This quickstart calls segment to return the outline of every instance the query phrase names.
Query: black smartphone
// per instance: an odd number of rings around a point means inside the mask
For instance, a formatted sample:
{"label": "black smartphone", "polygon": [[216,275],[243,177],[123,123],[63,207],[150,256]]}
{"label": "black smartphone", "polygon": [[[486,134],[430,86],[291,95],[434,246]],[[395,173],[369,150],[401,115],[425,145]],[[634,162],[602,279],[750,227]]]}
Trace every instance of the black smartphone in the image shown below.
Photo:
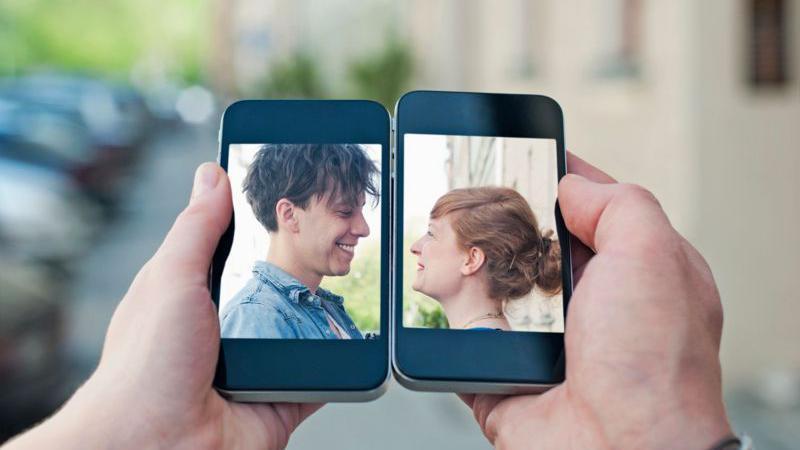
{"label": "black smartphone", "polygon": [[564,380],[564,322],[572,288],[570,240],[557,204],[557,183],[567,173],[562,111],[556,102],[546,96],[451,92],[416,91],[405,94],[396,105],[393,237],[393,369],[398,382],[411,389],[471,393],[507,393],[540,392]]}
{"label": "black smartphone", "polygon": [[221,343],[215,386],[222,394],[237,401],[290,402],[368,401],[384,393],[390,376],[389,350],[390,260],[390,176],[391,150],[389,113],[377,102],[366,101],[248,100],[231,104],[222,117],[218,163],[227,171],[231,185],[233,212],[232,222],[218,245],[210,275],[210,289],[220,317]]}

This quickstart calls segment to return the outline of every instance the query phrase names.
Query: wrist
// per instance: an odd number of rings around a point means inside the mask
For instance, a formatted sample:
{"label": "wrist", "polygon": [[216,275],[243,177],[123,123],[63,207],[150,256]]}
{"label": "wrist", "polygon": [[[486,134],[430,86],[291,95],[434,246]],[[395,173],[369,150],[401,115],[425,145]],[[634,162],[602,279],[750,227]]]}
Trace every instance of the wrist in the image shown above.
{"label": "wrist", "polygon": [[698,392],[695,396],[691,396],[683,401],[665,402],[666,407],[662,409],[653,419],[652,427],[644,428],[646,433],[642,442],[632,448],[670,449],[677,448],[704,450],[710,449],[724,438],[732,434],[732,430],[727,417],[722,399],[715,396],[703,396]]}
{"label": "wrist", "polygon": [[62,450],[93,448],[115,449],[120,448],[134,448],[148,449],[160,447],[157,434],[151,432],[140,423],[133,423],[133,419],[142,411],[124,410],[124,405],[130,406],[131,402],[124,401],[119,394],[115,395],[97,386],[97,382],[90,378],[55,414],[43,422],[12,440],[3,450],[38,449],[43,448],[58,448]]}
{"label": "wrist", "polygon": [[686,379],[680,387],[664,388],[651,384],[643,389],[634,389],[628,388],[606,397],[599,402],[603,408],[579,409],[579,414],[589,423],[594,424],[587,429],[594,430],[609,448],[666,449],[681,448],[701,450],[707,450],[731,433],[720,390],[703,387],[692,388]]}
{"label": "wrist", "polygon": [[85,397],[85,387],[81,387],[56,413],[44,421],[11,440],[3,450],[12,450],[50,448],[58,448],[62,450],[89,448],[117,448],[116,435],[102,423],[108,420],[108,416],[104,414],[91,413],[91,409],[81,397]]}

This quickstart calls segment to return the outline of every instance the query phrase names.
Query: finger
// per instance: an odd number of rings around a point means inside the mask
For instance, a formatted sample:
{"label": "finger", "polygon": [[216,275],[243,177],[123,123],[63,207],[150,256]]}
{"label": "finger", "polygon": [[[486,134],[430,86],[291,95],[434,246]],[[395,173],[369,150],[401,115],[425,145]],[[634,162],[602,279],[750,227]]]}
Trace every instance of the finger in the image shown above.
{"label": "finger", "polygon": [[[567,167],[569,172],[583,176],[592,181],[600,183],[616,183],[615,179],[603,171],[597,168],[571,152],[567,152]],[[577,239],[571,239],[571,245],[573,272],[573,277],[575,285],[579,282],[586,264],[595,255],[593,251]]]}
{"label": "finger", "polygon": [[594,182],[607,184],[608,183],[616,183],[615,179],[603,171],[594,166],[572,153],[567,151],[567,166],[568,172],[580,175]]}
{"label": "finger", "polygon": [[205,285],[211,260],[220,238],[230,222],[232,207],[229,181],[225,173],[216,163],[203,163],[196,171],[190,203],[177,218],[155,256],[161,270],[169,277],[195,282]]}
{"label": "finger", "polygon": [[573,278],[573,282],[576,286],[580,280],[584,269],[589,260],[594,256],[594,252],[585,245],[578,239],[571,239],[570,243],[572,258]]}
{"label": "finger", "polygon": [[300,419],[298,424],[303,421],[308,417],[320,409],[326,404],[322,403],[303,403],[305,404],[300,404],[299,408],[300,412]]}
{"label": "finger", "polygon": [[247,409],[255,413],[264,425],[267,438],[265,448],[285,448],[289,440],[291,435],[300,424],[309,416],[320,408],[325,405],[321,403],[267,403],[257,404],[253,403],[241,404],[235,404],[236,408]]}
{"label": "finger", "polygon": [[474,394],[456,394],[462,402],[464,402],[471,409],[476,395]]}
{"label": "finger", "polygon": [[559,202],[566,226],[572,234],[596,253],[616,245],[620,248],[629,249],[656,244],[658,238],[672,235],[663,232],[673,230],[659,203],[651,193],[640,187],[628,184],[604,184],[591,181],[580,175],[568,174],[559,182]]}
{"label": "finger", "polygon": [[475,419],[487,438],[492,443],[494,443],[496,432],[495,428],[488,422],[492,413],[499,404],[509,397],[505,395],[483,394],[474,395],[474,399],[471,406],[473,413]]}

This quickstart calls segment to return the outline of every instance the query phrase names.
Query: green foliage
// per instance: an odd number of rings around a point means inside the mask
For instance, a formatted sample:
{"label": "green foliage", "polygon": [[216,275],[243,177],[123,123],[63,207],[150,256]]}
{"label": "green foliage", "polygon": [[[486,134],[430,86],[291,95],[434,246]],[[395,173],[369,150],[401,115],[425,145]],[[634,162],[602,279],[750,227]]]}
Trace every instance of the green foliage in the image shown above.
{"label": "green foliage", "polygon": [[436,307],[431,309],[423,308],[419,310],[419,318],[417,321],[418,326],[429,328],[449,328],[449,324],[442,308],[440,307]]}
{"label": "green foliage", "polygon": [[358,61],[353,62],[349,67],[348,72],[355,89],[356,95],[363,98],[376,100],[383,104],[387,110],[392,110],[396,101],[406,88],[410,81],[413,74],[413,60],[411,50],[396,37],[392,35],[387,40],[383,49]]}
{"label": "green foliage", "polygon": [[337,277],[327,277],[323,279],[322,287],[344,298],[344,307],[362,333],[368,331],[378,331],[380,322],[380,291],[381,287],[380,270],[380,244],[376,242],[357,247],[357,255],[351,266],[351,271],[347,276]]}
{"label": "green foliage", "polygon": [[325,98],[326,95],[316,62],[311,55],[304,51],[297,51],[284,60],[278,62],[273,66],[266,80],[257,92],[261,96],[268,98]]}
{"label": "green foliage", "polygon": [[156,59],[164,64],[169,75],[184,79],[197,79],[201,71],[201,51],[205,47],[199,25],[205,22],[206,0],[172,0],[168,2],[153,0],[126,1],[122,0],[1,0],[0,10],[0,74],[18,75],[32,68],[45,67],[74,71],[97,73],[119,78],[126,77],[138,62],[145,59]]}

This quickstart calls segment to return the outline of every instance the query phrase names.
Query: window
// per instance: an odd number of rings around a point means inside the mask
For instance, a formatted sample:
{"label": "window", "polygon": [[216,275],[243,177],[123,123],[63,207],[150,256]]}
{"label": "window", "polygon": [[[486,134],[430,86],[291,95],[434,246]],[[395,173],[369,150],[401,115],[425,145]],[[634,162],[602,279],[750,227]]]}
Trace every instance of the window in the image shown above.
{"label": "window", "polygon": [[749,23],[748,48],[749,53],[748,62],[749,81],[754,86],[779,86],[785,84],[788,78],[787,69],[787,63],[786,8],[784,0],[749,0]]}

